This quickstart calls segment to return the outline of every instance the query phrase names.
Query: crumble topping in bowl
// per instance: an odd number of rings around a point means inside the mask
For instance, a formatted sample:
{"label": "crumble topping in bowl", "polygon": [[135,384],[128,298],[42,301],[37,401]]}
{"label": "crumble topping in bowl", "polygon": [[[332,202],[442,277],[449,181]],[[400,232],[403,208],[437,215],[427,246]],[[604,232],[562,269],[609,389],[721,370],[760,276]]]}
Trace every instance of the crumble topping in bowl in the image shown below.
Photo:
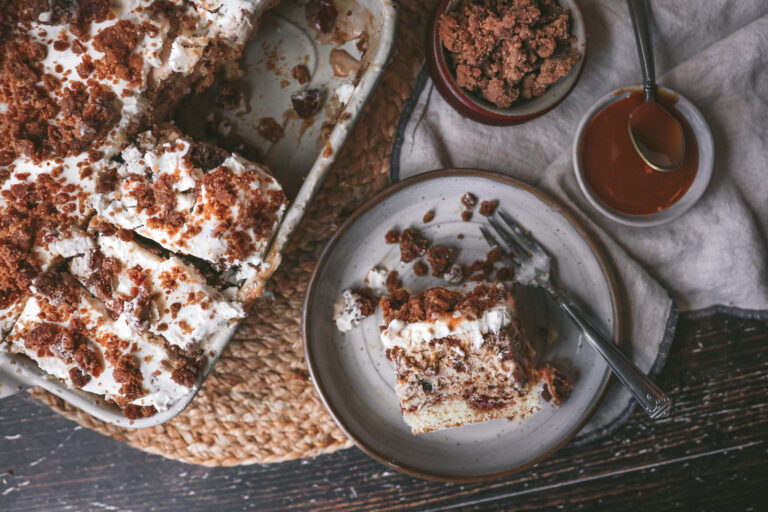
{"label": "crumble topping in bowl", "polygon": [[570,10],[559,6],[556,0],[460,0],[456,8],[440,16],[438,30],[440,40],[448,51],[458,85],[501,108],[507,108],[517,101],[526,100],[543,95],[550,86],[566,75],[573,65],[581,59],[581,53],[572,46],[570,30],[571,18]]}

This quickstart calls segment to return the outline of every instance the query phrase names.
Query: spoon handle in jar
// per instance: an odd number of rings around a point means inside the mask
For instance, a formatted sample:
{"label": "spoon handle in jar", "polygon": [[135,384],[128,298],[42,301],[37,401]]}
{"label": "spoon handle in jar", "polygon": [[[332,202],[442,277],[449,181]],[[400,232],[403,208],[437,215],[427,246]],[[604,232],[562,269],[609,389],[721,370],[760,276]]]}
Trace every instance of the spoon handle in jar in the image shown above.
{"label": "spoon handle in jar", "polygon": [[640,58],[643,77],[643,86],[645,93],[646,102],[650,102],[655,101],[656,89],[655,69],[649,15],[646,0],[627,0],[628,5],[634,31],[638,52]]}

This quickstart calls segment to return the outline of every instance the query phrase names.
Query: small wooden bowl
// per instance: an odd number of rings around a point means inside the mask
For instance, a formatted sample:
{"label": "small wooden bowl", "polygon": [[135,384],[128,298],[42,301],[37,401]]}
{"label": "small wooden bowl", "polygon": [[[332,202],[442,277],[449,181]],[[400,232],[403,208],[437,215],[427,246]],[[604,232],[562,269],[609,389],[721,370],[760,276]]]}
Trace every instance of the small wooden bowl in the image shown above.
{"label": "small wooden bowl", "polygon": [[540,116],[551,110],[564,100],[573,89],[580,78],[586,57],[587,37],[584,18],[576,0],[558,0],[563,7],[570,9],[572,16],[572,34],[577,38],[574,47],[582,52],[582,57],[572,68],[567,75],[556,82],[542,96],[528,100],[523,100],[503,109],[463,89],[456,83],[455,74],[449,65],[447,51],[440,40],[438,28],[438,22],[442,14],[454,8],[459,0],[442,0],[436,8],[427,37],[427,46],[426,61],[435,86],[446,101],[460,114],[483,124],[502,126],[519,124]]}

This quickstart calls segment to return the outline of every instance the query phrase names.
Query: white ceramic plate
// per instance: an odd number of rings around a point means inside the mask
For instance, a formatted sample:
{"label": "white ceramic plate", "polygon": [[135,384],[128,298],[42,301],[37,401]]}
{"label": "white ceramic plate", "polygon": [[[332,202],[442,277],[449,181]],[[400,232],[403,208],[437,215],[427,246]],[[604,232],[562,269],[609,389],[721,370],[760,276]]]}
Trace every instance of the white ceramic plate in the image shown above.
{"label": "white ceramic plate", "polygon": [[680,216],[693,206],[703,195],[712,177],[714,165],[714,143],[711,131],[701,112],[689,101],[678,93],[666,87],[658,86],[659,90],[676,95],[678,100],[674,107],[686,120],[692,129],[698,145],[699,165],[694,181],[684,195],[667,209],[648,215],[631,215],[617,211],[603,203],[591,190],[586,180],[582,166],[580,150],[581,142],[587,125],[592,118],[610,105],[629,96],[632,91],[639,90],[642,86],[636,85],[631,87],[618,89],[606,95],[596,102],[583,116],[577,128],[572,155],[574,171],[580,188],[590,203],[605,216],[622,224],[638,227],[651,227],[666,223]]}
{"label": "white ceramic plate", "polygon": [[[539,290],[516,286],[514,290],[523,326],[535,349],[537,362],[554,362],[575,382],[572,394],[560,409],[545,403],[542,410],[519,425],[504,419],[414,436],[402,419],[394,387],[394,372],[378,339],[380,316],[370,316],[348,334],[339,333],[332,322],[333,304],[345,288],[360,287],[367,271],[377,265],[398,270],[407,289],[416,290],[446,283],[431,277],[416,277],[410,264],[399,264],[399,248],[385,243],[385,233],[392,228],[419,227],[432,242],[459,248],[458,261],[465,263],[484,258],[489,249],[478,228],[486,219],[476,212],[471,222],[462,222],[460,197],[469,190],[482,200],[495,199],[545,246],[556,259],[556,273],[564,286],[608,332],[618,333],[619,312],[614,282],[602,256],[571,216],[539,191],[510,178],[483,170],[444,170],[422,174],[392,186],[365,204],[343,225],[325,249],[309,285],[304,309],[303,330],[306,357],[313,380],[327,407],[341,428],[368,454],[395,469],[419,477],[451,481],[470,481],[496,477],[529,467],[555,451],[579,431],[601,400],[609,377],[609,368],[586,343],[582,345],[578,330]],[[422,222],[423,214],[434,209],[436,218],[426,226]]]}

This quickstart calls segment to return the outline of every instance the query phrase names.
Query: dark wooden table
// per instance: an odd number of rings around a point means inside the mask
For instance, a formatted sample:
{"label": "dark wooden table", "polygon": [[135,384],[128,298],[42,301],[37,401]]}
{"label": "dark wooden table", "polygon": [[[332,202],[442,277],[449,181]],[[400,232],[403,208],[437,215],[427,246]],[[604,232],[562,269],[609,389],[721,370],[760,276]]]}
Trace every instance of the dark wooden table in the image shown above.
{"label": "dark wooden table", "polygon": [[611,436],[582,447],[568,446],[529,471],[486,484],[452,485],[422,481],[392,472],[354,448],[314,459],[262,466],[209,468],[187,465],[146,454],[73,424],[22,394],[0,402],[0,511],[124,511],[335,510],[444,510],[448,509],[583,510],[679,510],[696,511],[715,510],[768,511],[768,320],[743,319],[721,314],[704,317],[683,314],[669,360],[659,381],[676,402],[672,417],[653,424],[638,412]]}

